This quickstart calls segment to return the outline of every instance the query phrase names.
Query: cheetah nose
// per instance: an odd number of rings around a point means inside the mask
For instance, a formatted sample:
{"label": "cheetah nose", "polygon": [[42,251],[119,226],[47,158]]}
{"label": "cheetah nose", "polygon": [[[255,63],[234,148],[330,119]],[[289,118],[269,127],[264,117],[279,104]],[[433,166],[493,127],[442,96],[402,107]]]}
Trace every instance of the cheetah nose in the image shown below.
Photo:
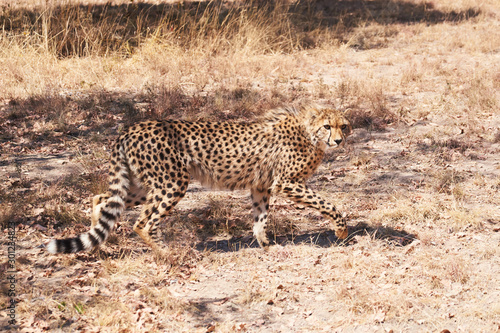
{"label": "cheetah nose", "polygon": [[340,145],[342,143],[342,139],[333,140],[336,141],[334,142],[338,144],[336,145]]}

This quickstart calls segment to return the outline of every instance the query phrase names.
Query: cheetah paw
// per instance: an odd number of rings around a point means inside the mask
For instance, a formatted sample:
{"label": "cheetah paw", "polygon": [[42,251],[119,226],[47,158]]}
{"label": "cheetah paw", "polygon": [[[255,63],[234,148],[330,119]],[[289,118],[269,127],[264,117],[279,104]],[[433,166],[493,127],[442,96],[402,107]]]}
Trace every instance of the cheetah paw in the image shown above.
{"label": "cheetah paw", "polygon": [[347,238],[348,234],[348,229],[346,228],[344,229],[339,229],[335,230],[335,234],[337,238],[342,239],[343,239]]}

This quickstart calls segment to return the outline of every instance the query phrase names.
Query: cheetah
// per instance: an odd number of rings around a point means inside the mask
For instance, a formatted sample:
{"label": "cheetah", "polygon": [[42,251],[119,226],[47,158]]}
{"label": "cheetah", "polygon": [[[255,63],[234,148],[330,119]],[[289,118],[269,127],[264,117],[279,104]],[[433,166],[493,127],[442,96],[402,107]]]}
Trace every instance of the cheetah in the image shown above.
{"label": "cheetah", "polygon": [[254,220],[253,233],[260,246],[265,248],[270,244],[266,234],[270,198],[272,194],[280,194],[304,206],[312,207],[331,220],[337,237],[344,240],[348,234],[347,225],[343,216],[328,199],[321,197],[305,185],[307,181],[318,168],[328,147],[343,146],[352,129],[343,112],[324,106],[313,105],[296,108],[280,108],[269,111],[261,118],[252,122],[226,122],[173,120],[157,121],[147,121],[133,125],[119,137],[112,151],[109,170],[109,188],[107,192],[94,197],[91,218],[91,230],[73,238],[51,240],[47,245],[47,250],[52,253],[70,253],[93,249],[104,242],[124,209],[143,204],[139,218],[132,229],[154,250],[161,250],[158,224],[174,207],[184,197],[191,179],[197,179],[204,185],[224,189],[250,189]]}

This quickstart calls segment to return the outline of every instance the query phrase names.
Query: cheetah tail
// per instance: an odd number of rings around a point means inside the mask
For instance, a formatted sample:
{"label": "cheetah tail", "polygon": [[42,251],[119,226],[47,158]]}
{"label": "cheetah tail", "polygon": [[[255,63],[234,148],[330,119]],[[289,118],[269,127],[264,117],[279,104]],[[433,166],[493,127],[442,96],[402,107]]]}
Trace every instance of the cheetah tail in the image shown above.
{"label": "cheetah tail", "polygon": [[72,253],[91,250],[104,242],[108,237],[115,223],[125,208],[124,198],[126,198],[129,187],[128,166],[122,145],[118,143],[115,148],[110,163],[109,178],[110,182],[109,191],[110,196],[104,202],[93,208],[99,210],[99,216],[98,221],[94,227],[89,231],[73,238],[59,239],[52,239],[46,246],[47,251],[51,253]]}

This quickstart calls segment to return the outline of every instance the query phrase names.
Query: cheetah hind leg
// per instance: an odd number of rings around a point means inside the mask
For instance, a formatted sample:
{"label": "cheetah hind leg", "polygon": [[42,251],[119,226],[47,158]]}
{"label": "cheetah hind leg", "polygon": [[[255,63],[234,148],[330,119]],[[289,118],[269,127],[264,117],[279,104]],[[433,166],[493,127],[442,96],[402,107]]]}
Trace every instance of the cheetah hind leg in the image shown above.
{"label": "cheetah hind leg", "polygon": [[102,194],[96,195],[93,197],[92,204],[91,225],[92,229],[93,228],[97,225],[100,215],[101,210],[105,205],[110,195],[109,193],[106,193]]}
{"label": "cheetah hind leg", "polygon": [[187,175],[181,182],[173,183],[173,188],[170,188],[167,194],[165,189],[160,187],[155,189],[148,194],[146,198],[146,203],[144,204],[139,218],[134,225],[133,230],[143,239],[145,243],[152,247],[155,252],[161,255],[165,253],[160,245],[159,246],[160,240],[157,229],[160,221],[167,216],[174,207],[185,195],[188,185],[188,175],[186,170]]}
{"label": "cheetah hind leg", "polygon": [[[126,206],[125,204],[126,209],[142,204],[146,201],[146,194],[142,186],[132,183],[126,199]],[[92,228],[96,226],[100,216],[101,209],[106,205],[106,201],[110,198],[110,193],[105,193],[103,194],[95,195],[93,198],[92,203],[91,226]]]}
{"label": "cheetah hind leg", "polygon": [[267,249],[269,242],[268,238],[266,234],[266,226],[268,217],[269,203],[271,192],[269,189],[251,189],[251,196],[253,203],[252,207],[253,207],[254,224],[253,229],[254,236],[262,248]]}

